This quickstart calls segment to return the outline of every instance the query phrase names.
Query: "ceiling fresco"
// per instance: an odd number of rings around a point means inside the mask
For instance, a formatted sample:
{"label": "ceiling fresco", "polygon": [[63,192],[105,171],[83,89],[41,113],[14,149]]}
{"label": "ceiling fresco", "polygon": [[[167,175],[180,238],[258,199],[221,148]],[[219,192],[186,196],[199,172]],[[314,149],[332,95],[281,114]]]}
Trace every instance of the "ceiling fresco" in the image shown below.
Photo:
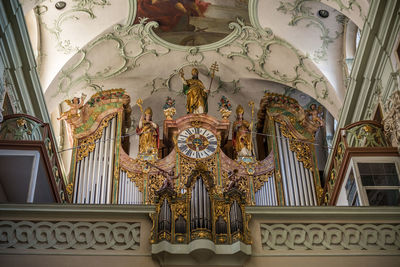
{"label": "ceiling fresco", "polygon": [[142,19],[146,18],[150,21],[154,21],[158,23],[158,27],[154,29],[155,33],[163,39],[171,43],[184,46],[196,46],[208,44],[216,42],[227,36],[232,31],[229,27],[230,22],[235,21],[239,18],[248,22],[248,5],[247,0],[223,0],[225,1],[211,0],[206,1],[198,0],[137,0],[137,10],[135,23],[139,23]]}
{"label": "ceiling fresco", "polygon": [[[192,1],[134,0],[119,1],[113,0],[66,0],[66,8],[59,10],[55,8],[56,1],[44,0],[22,0],[33,47],[36,51],[39,74],[47,105],[50,113],[58,113],[60,104],[66,99],[85,94],[89,96],[100,90],[115,88],[125,88],[132,99],[132,104],[140,97],[155,110],[160,109],[167,95],[174,98],[178,107],[184,107],[184,98],[181,94],[182,85],[179,76],[180,69],[189,74],[192,67],[199,67],[201,80],[208,85],[210,81],[210,67],[215,61],[220,66],[211,87],[210,114],[218,118],[217,105],[221,96],[226,96],[234,105],[246,103],[251,100],[257,103],[265,91],[271,89],[272,84],[279,84],[281,88],[292,88],[322,105],[336,118],[339,114],[345,92],[346,73],[343,69],[346,59],[344,42],[352,42],[353,36],[345,36],[346,25],[361,26],[368,11],[368,1],[314,0],[196,0]],[[318,10],[326,10],[330,14],[328,18],[318,16]]]}

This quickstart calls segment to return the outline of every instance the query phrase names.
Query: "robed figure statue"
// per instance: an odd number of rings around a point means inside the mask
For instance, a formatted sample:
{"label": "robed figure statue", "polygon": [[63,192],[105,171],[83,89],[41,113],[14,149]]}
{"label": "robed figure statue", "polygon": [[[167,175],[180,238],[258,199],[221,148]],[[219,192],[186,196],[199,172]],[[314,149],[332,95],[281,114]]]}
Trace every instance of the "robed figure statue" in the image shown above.
{"label": "robed figure statue", "polygon": [[252,152],[251,131],[252,125],[247,121],[244,118],[244,111],[243,106],[239,105],[236,110],[236,116],[237,114],[236,120],[233,125],[233,139],[232,137],[233,144],[235,151],[236,156],[252,156]]}
{"label": "robed figure statue", "polygon": [[152,121],[152,110],[149,106],[142,114],[136,131],[139,136],[139,154],[157,154],[159,145],[159,128],[156,123]]}
{"label": "robed figure statue", "polygon": [[182,69],[180,70],[180,74],[183,81],[183,92],[187,97],[187,102],[186,106],[187,110],[187,113],[200,114],[207,113],[208,109],[207,100],[209,92],[198,78],[198,69],[194,68],[192,70],[192,79],[186,80]]}

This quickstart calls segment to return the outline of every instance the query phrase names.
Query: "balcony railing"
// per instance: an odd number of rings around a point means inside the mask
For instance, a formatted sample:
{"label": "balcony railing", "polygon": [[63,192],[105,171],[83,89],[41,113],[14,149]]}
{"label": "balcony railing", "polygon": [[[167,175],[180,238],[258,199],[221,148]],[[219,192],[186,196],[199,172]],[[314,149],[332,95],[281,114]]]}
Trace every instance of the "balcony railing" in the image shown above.
{"label": "balcony railing", "polygon": [[350,152],[357,154],[358,153],[364,153],[369,151],[384,152],[390,146],[386,140],[385,137],[382,125],[376,121],[360,121],[349,125],[339,130],[339,135],[336,141],[331,162],[328,171],[327,179],[322,197],[321,203],[332,205],[336,194],[334,189],[338,186],[340,186],[340,182],[344,175],[345,166]]}
{"label": "balcony railing", "polygon": [[57,202],[71,202],[68,198],[67,189],[62,171],[61,165],[57,153],[56,144],[51,133],[51,126],[32,116],[24,114],[14,114],[12,115],[5,116],[3,121],[0,125],[0,149],[32,150],[36,150],[40,152],[48,172],[48,180],[53,192],[55,198]]}

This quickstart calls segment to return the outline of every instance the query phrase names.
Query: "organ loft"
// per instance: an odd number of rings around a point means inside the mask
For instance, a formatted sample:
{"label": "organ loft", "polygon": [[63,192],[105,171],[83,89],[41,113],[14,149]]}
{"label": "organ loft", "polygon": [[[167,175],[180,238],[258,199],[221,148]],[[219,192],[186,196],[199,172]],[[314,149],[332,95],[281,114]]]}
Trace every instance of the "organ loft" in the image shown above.
{"label": "organ loft", "polygon": [[[312,110],[305,110],[294,98],[274,93],[266,93],[258,103],[258,111],[255,115],[255,102],[241,103],[234,107],[226,97],[221,98],[218,106],[221,117],[217,118],[207,114],[210,91],[199,78],[197,69],[193,67],[190,79],[185,78],[183,70],[179,72],[183,85],[182,91],[186,98],[185,113],[175,118],[176,108],[174,99],[168,96],[163,108],[145,107],[139,97],[135,103],[139,110],[137,125],[131,125],[132,99],[123,89],[104,90],[93,95],[84,103],[85,96],[69,101],[70,109],[62,114],[59,119],[66,121],[73,136],[73,150],[66,198],[73,203],[86,204],[150,204],[156,206],[156,212],[152,214],[151,244],[156,251],[164,251],[165,241],[172,245],[187,244],[197,240],[208,240],[218,245],[227,246],[240,242],[247,249],[251,246],[250,215],[246,214],[245,206],[315,206],[324,204],[323,190],[320,181],[314,144],[315,133],[325,124],[315,106]],[[165,119],[160,123],[153,120],[154,115],[163,112]],[[218,67],[216,63],[211,68],[212,76]],[[136,156],[128,150],[136,146]],[[130,144],[132,134],[136,143]],[[230,118],[232,111],[234,116],[232,124]],[[244,107],[251,111],[246,115]]]}
{"label": "organ loft", "polygon": [[400,266],[400,0],[161,0],[0,0],[0,265],[4,266],[109,267],[184,267],[193,266],[266,267],[340,267]]}

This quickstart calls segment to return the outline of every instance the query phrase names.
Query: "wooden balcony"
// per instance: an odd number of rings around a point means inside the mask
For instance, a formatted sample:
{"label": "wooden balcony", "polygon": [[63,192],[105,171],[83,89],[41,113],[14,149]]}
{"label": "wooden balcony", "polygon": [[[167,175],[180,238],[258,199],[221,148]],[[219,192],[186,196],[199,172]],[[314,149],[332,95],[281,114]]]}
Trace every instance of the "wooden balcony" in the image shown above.
{"label": "wooden balcony", "polygon": [[50,125],[41,121],[34,117],[24,114],[14,114],[4,117],[4,121],[0,125],[0,202],[33,203],[50,203],[54,202],[59,203],[70,202],[66,193],[67,188],[65,182],[57,152],[56,144],[52,134]]}

